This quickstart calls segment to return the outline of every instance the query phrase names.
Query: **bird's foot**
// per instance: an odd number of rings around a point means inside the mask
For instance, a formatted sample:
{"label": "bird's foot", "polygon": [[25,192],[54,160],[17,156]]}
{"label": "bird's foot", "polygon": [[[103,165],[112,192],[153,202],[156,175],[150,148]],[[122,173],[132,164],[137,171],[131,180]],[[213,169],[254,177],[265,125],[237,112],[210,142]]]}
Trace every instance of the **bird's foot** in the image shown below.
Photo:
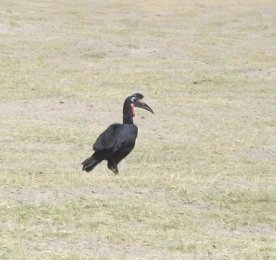
{"label": "bird's foot", "polygon": [[111,170],[115,175],[119,174],[118,168],[112,168]]}
{"label": "bird's foot", "polygon": [[115,161],[111,160],[109,160],[108,163],[108,167],[113,173],[118,174],[119,173],[117,165]]}

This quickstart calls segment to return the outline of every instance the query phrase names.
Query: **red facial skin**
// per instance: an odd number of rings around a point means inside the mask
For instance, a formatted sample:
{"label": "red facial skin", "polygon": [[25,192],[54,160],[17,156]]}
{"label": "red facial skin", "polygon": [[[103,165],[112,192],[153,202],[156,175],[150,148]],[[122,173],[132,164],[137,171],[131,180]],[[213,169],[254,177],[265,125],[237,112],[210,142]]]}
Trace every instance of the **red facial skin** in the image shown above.
{"label": "red facial skin", "polygon": [[129,106],[131,106],[131,113],[132,117],[135,117],[135,114],[134,109],[135,105],[133,103]]}

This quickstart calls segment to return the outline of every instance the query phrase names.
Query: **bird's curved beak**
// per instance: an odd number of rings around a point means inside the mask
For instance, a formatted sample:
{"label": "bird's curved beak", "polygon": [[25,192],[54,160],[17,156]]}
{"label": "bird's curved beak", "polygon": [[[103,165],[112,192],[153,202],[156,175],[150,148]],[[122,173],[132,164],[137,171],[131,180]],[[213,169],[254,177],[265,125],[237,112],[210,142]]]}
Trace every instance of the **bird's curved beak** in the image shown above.
{"label": "bird's curved beak", "polygon": [[136,102],[135,105],[136,107],[145,109],[146,110],[152,113],[153,114],[154,114],[153,110],[149,107],[151,106],[149,106],[144,102],[143,102],[140,100]]}

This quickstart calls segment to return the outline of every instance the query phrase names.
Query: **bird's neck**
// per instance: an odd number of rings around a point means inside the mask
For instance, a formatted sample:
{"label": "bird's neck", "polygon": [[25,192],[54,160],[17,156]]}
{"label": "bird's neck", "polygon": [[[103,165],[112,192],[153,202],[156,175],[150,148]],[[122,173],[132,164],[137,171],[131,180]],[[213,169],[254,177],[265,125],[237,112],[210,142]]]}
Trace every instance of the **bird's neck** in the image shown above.
{"label": "bird's neck", "polygon": [[133,118],[131,112],[127,113],[124,113],[123,116],[123,123],[126,124],[133,124]]}
{"label": "bird's neck", "polygon": [[123,123],[126,124],[133,124],[133,114],[132,110],[131,105],[126,102],[124,103],[123,112]]}

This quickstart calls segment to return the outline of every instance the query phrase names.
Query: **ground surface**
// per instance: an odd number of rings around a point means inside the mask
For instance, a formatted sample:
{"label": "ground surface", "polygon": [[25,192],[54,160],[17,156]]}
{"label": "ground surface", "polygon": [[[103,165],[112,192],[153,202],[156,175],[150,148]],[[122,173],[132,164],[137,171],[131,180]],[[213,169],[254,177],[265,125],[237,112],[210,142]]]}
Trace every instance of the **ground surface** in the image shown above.
{"label": "ground surface", "polygon": [[[271,259],[276,257],[275,205],[276,135],[275,127],[276,95],[276,4],[274,0],[244,1],[135,1],[1,0],[0,7],[0,143],[0,259],[89,259],[93,257],[121,259],[145,258],[164,259]],[[155,115],[137,109],[135,121],[139,127],[139,137],[134,151],[120,166],[120,175],[114,176],[103,163],[90,174],[83,174],[79,163],[91,153],[91,146],[100,132],[111,123],[121,121],[122,102],[126,96],[138,91],[145,95],[145,101],[156,111]]]}

